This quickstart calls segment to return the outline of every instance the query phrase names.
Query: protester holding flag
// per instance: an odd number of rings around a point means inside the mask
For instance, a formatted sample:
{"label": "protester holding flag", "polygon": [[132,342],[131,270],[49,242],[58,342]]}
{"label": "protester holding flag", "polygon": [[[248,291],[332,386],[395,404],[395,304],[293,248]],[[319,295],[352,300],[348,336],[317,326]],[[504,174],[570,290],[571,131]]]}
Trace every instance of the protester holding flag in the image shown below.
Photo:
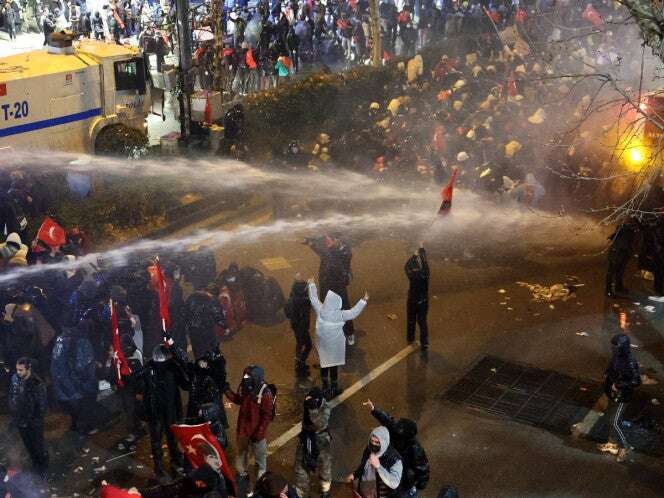
{"label": "protester holding flag", "polygon": [[182,456],[169,426],[179,421],[183,415],[180,389],[187,389],[189,383],[185,372],[181,366],[181,362],[174,359],[174,351],[169,347],[173,340],[169,340],[170,344],[159,344],[153,348],[152,357],[144,369],[134,375],[142,382],[144,406],[148,423],[150,436],[155,475],[160,478],[165,476],[163,460],[162,440],[165,434],[169,451],[171,474],[177,474],[182,465]]}
{"label": "protester holding flag", "polygon": [[420,342],[422,350],[425,351],[429,348],[427,318],[428,306],[428,292],[430,272],[423,243],[421,243],[419,248],[407,261],[405,267],[405,272],[409,282],[407,305],[407,339],[408,343],[412,343],[415,339],[415,325],[418,324],[420,329]]}

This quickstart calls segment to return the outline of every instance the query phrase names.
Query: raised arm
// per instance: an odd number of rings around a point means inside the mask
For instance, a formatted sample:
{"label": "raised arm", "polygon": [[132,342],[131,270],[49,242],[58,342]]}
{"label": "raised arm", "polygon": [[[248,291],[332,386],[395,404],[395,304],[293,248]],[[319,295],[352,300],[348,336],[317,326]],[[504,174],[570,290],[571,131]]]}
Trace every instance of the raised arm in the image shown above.
{"label": "raised arm", "polygon": [[318,297],[316,284],[314,283],[313,279],[309,279],[308,289],[309,299],[314,310],[319,315],[322,305]]}
{"label": "raised arm", "polygon": [[342,320],[347,321],[352,320],[358,317],[367,305],[367,301],[364,298],[359,300],[355,306],[349,310],[342,310],[341,312]]}

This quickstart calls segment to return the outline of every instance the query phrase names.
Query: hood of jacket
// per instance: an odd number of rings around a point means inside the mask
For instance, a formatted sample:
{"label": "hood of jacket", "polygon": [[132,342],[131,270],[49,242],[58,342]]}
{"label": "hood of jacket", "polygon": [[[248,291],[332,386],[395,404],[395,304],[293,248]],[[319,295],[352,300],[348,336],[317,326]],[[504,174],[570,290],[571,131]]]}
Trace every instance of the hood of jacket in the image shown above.
{"label": "hood of jacket", "polygon": [[342,299],[339,295],[332,291],[328,291],[323,303],[321,314],[324,318],[327,313],[334,313],[342,309]]}
{"label": "hood of jacket", "polygon": [[417,433],[417,424],[412,420],[405,418],[400,418],[395,424],[394,428],[395,436],[404,441],[409,441],[416,437]]}
{"label": "hood of jacket", "polygon": [[249,374],[253,379],[256,392],[258,391],[264,382],[264,371],[262,367],[254,365],[251,365],[245,369],[245,373]]}
{"label": "hood of jacket", "polygon": [[377,437],[380,442],[380,451],[376,454],[380,458],[386,451],[390,444],[390,439],[389,432],[387,428],[383,426],[379,426],[373,429],[369,437],[369,444],[371,444],[371,439],[373,436]]}

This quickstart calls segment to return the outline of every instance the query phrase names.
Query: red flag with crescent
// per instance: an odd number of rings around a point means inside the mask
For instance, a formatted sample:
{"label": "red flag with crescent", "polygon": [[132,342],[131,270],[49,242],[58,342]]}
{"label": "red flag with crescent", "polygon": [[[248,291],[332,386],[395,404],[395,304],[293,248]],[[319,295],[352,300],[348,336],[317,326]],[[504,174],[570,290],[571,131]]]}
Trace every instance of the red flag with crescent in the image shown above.
{"label": "red flag with crescent", "polygon": [[199,467],[204,464],[208,464],[214,470],[224,477],[226,483],[229,496],[237,496],[234,472],[229,464],[224,451],[220,445],[216,437],[212,432],[208,423],[194,425],[176,424],[171,425],[171,431],[181,446],[184,453],[194,469]]}
{"label": "red flag with crescent", "polygon": [[112,332],[113,362],[118,386],[123,388],[124,384],[123,377],[131,374],[131,370],[129,366],[123,351],[122,352],[119,330],[116,308],[115,304],[111,299],[110,301]]}
{"label": "red flag with crescent", "polygon": [[454,186],[456,179],[458,175],[458,169],[454,168],[450,179],[447,185],[441,190],[442,203],[438,212],[438,214],[443,215],[447,214],[451,209],[453,193]]}
{"label": "red flag with crescent", "polygon": [[158,288],[159,304],[160,316],[162,325],[162,329],[164,333],[170,330],[171,324],[169,309],[169,294],[165,279],[158,257],[155,262],[156,277]]}
{"label": "red flag with crescent", "polygon": [[37,238],[49,247],[57,247],[65,244],[66,240],[66,233],[64,229],[51,218],[47,216],[39,229],[37,234]]}

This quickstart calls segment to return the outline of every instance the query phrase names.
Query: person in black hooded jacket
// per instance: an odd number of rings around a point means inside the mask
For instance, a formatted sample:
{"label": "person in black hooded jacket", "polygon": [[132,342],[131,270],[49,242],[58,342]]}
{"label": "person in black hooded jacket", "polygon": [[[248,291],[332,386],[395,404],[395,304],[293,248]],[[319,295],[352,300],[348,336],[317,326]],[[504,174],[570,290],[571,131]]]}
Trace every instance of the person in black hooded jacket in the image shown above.
{"label": "person in black hooded jacket", "polygon": [[295,370],[298,378],[305,378],[309,375],[309,370],[306,362],[312,348],[312,342],[310,334],[310,322],[311,304],[309,300],[307,284],[298,273],[295,278],[287,303],[284,309],[286,316],[290,321],[292,329],[294,333],[296,342],[295,351]]}
{"label": "person in black hooded jacket", "polygon": [[372,416],[388,429],[392,446],[401,456],[403,464],[403,471],[400,486],[403,496],[415,497],[418,491],[424,490],[429,482],[430,472],[428,459],[424,450],[417,438],[417,424],[412,420],[403,418],[397,419],[375,406],[369,399],[365,404],[371,409]]}
{"label": "person in black hooded jacket", "polygon": [[217,297],[219,293],[218,288],[213,283],[204,288],[200,288],[190,295],[186,301],[182,311],[182,316],[191,344],[195,358],[199,358],[208,352],[214,350],[217,344],[217,337],[215,331],[215,326],[219,325],[222,329],[226,328],[222,310]]}
{"label": "person in black hooded jacket", "polygon": [[171,349],[167,343],[154,346],[152,353],[152,358],[142,370],[134,374],[142,382],[143,401],[149,429],[155,476],[164,477],[162,440],[165,433],[167,441],[171,463],[171,473],[176,473],[178,467],[182,466],[182,457],[170,426],[178,422],[182,416],[182,407],[180,389],[186,389],[190,386],[186,373],[182,366],[184,359],[178,356],[183,352],[178,348]]}
{"label": "person in black hooded jacket", "polygon": [[613,354],[605,375],[605,382],[604,386],[605,392],[609,399],[609,407],[608,411],[609,421],[609,437],[608,442],[599,446],[600,451],[616,455],[619,462],[624,461],[629,450],[629,446],[622,429],[622,419],[627,405],[632,398],[634,389],[640,385],[641,381],[638,363],[631,353],[631,345],[629,337],[620,332],[611,339]]}
{"label": "person in black hooded jacket", "polygon": [[427,324],[428,302],[428,290],[430,273],[425,250],[422,243],[417,252],[410,257],[406,263],[405,268],[405,273],[409,280],[409,284],[407,304],[407,342],[412,343],[415,339],[415,327],[416,321],[420,329],[420,342],[423,350],[428,349],[428,328]]}
{"label": "person in black hooded jacket", "polygon": [[188,372],[189,384],[189,395],[186,418],[191,419],[198,417],[201,406],[207,403],[221,404],[221,396],[220,391],[215,381],[211,375],[210,366],[208,362],[207,355],[197,359],[195,363],[188,363],[186,367]]}

